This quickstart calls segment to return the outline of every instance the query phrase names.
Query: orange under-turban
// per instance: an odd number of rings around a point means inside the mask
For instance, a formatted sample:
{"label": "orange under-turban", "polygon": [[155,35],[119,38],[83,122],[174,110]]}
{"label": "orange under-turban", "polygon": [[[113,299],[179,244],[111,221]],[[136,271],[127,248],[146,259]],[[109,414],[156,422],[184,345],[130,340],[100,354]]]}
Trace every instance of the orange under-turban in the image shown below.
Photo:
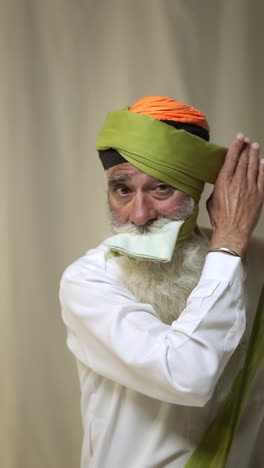
{"label": "orange under-turban", "polygon": [[129,109],[130,112],[141,114],[154,118],[161,120],[170,120],[192,124],[197,125],[203,128],[209,132],[210,130],[206,117],[203,113],[196,109],[184,103],[181,103],[176,100],[171,99],[167,97],[159,96],[149,96],[143,98],[139,100],[133,105]]}

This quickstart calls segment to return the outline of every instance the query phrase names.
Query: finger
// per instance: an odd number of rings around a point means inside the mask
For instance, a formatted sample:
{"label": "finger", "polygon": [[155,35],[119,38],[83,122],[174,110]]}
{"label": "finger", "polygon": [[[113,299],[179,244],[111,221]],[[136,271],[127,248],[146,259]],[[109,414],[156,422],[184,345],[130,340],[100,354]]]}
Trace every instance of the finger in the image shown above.
{"label": "finger", "polygon": [[233,176],[234,173],[239,159],[240,154],[243,148],[244,142],[244,136],[242,133],[238,133],[232,142],[227,153],[224,164],[223,164],[221,172],[226,176]]}
{"label": "finger", "polygon": [[252,186],[257,184],[259,168],[259,155],[260,145],[255,142],[250,145],[249,151],[248,168],[247,176],[248,182],[251,186]]}
{"label": "finger", "polygon": [[249,139],[245,138],[244,142],[245,142],[241,153],[235,170],[235,176],[245,181],[247,175],[249,160]]}
{"label": "finger", "polygon": [[264,197],[264,158],[263,158],[259,160],[259,164],[258,179],[258,189],[263,195]]}

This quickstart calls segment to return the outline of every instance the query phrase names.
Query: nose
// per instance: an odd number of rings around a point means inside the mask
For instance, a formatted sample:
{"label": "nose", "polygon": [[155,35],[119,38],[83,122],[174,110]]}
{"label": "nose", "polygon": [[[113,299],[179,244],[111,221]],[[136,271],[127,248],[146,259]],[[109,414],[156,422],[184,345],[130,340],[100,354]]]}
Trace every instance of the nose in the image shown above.
{"label": "nose", "polygon": [[145,225],[148,221],[153,220],[157,218],[157,213],[154,206],[154,202],[149,197],[142,193],[137,193],[133,199],[131,203],[131,209],[129,217],[129,221],[137,225]]}

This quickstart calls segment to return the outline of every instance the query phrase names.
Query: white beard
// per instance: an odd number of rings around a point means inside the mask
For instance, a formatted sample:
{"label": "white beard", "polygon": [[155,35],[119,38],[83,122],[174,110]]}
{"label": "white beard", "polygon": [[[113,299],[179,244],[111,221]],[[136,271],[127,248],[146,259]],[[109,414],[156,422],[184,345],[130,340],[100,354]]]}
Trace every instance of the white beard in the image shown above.
{"label": "white beard", "polygon": [[[171,262],[167,263],[137,260],[124,256],[117,258],[123,272],[123,279],[128,288],[139,302],[150,304],[164,323],[170,324],[177,319],[186,306],[186,302],[190,294],[199,281],[205,257],[209,247],[209,240],[196,228],[189,239],[176,246]],[[121,223],[110,209],[110,216],[112,227],[114,233],[128,232],[133,233],[154,232],[159,229],[165,224],[172,220],[164,217],[142,226],[136,226],[130,223]],[[176,219],[185,219],[190,216],[194,208],[194,201],[190,198],[183,206]]]}
{"label": "white beard", "polygon": [[124,282],[139,302],[151,304],[163,323],[170,324],[177,319],[185,307],[187,299],[199,280],[205,257],[208,250],[209,240],[198,231],[192,234],[190,238],[176,247],[171,262],[167,263],[163,263],[150,261],[132,260],[128,257],[122,255],[118,260],[122,269]]}

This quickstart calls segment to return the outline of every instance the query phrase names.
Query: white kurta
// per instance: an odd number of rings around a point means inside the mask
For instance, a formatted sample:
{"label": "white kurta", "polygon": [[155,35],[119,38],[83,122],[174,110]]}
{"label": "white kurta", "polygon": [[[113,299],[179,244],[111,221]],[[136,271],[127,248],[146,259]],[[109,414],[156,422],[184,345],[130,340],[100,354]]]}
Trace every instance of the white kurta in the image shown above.
{"label": "white kurta", "polygon": [[[104,260],[105,247],[101,244],[67,268],[62,278],[60,293],[63,319],[68,329],[67,345],[76,358],[81,386],[81,409],[84,433],[81,468],[182,468],[187,461],[218,409],[243,361],[245,346],[240,345],[228,364],[219,382],[217,382],[231,356],[239,344],[245,329],[245,305],[243,297],[243,269],[239,258],[212,252],[207,255],[199,283],[190,295],[185,309],[177,320],[169,326],[162,323],[151,305],[138,303],[122,280],[122,272],[116,259]],[[260,456],[254,448],[263,419],[263,401],[253,395],[258,404],[250,408],[254,411],[254,417],[250,413],[245,425],[249,431],[246,435],[242,428],[241,440],[246,440],[252,454],[247,451],[235,440],[228,468],[260,468]],[[250,465],[254,452],[255,464]]]}

